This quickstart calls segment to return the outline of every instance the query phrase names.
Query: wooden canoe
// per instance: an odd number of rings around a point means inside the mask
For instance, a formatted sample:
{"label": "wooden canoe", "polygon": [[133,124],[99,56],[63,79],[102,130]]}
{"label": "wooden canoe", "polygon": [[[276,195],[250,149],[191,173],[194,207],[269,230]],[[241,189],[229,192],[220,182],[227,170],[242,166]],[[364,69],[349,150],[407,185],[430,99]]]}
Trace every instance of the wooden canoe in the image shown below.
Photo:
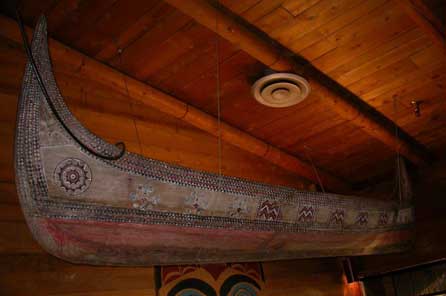
{"label": "wooden canoe", "polygon": [[290,188],[274,186],[192,170],[126,152],[121,156],[119,148],[104,141],[88,131],[70,113],[59,91],[53,74],[47,42],[46,21],[42,16],[35,30],[31,49],[34,62],[27,62],[18,109],[15,148],[16,182],[22,208],[34,237],[46,251],[60,258],[76,263],[115,265],[148,265],[261,261],[309,257],[362,255],[402,251],[408,248],[412,240],[413,212],[410,202],[381,201],[359,197],[316,192],[304,192]]}

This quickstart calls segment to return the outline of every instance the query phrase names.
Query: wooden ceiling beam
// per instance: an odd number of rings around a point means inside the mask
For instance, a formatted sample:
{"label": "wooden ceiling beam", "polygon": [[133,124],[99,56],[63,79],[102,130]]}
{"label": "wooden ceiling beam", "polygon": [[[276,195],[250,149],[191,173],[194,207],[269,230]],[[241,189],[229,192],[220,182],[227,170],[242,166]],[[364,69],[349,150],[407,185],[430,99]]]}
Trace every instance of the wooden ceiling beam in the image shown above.
{"label": "wooden ceiling beam", "polygon": [[408,16],[432,39],[433,43],[439,46],[444,50],[446,49],[445,34],[444,29],[442,30],[443,26],[440,21],[432,12],[423,2],[422,0],[395,0],[405,11]]}
{"label": "wooden ceiling beam", "polygon": [[[219,123],[216,118],[200,110],[148,85],[130,77],[105,64],[99,62],[50,38],[49,45],[52,59],[56,63],[60,63],[87,78],[99,82],[128,97],[136,103],[143,104],[186,122],[217,137],[221,134],[221,139],[230,144],[255,155],[286,170],[317,184],[320,180],[324,186],[335,191],[348,192],[351,187],[347,182],[319,168],[317,175],[313,166],[295,157],[224,122]],[[12,20],[0,15],[0,35],[18,43],[22,42],[17,24]],[[31,28],[27,28],[29,36],[32,32]]]}
{"label": "wooden ceiling beam", "polygon": [[256,59],[275,71],[287,71],[299,74],[307,78],[314,92],[325,99],[340,116],[354,124],[373,137],[379,140],[393,150],[399,152],[417,165],[430,163],[430,156],[427,149],[401,130],[396,133],[397,127],[393,122],[377,111],[351,92],[313,66],[310,62],[284,48],[265,34],[243,20],[238,16],[216,3],[205,0],[165,0],[168,3],[227,40],[236,45]]}

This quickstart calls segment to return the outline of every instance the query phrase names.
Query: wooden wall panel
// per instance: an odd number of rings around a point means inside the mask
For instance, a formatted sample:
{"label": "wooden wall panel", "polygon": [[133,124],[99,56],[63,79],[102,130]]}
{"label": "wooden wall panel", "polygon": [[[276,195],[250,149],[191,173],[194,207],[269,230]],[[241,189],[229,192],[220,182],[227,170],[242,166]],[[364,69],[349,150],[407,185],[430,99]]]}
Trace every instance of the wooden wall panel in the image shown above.
{"label": "wooden wall panel", "polygon": [[132,25],[137,20],[141,18],[157,4],[157,1],[153,0],[134,0],[134,5],[129,5],[129,2],[125,0],[119,0],[114,2],[111,8],[96,21],[92,29],[83,33],[75,43],[77,47],[84,48],[85,52],[88,52],[95,56],[99,53],[106,44],[113,42],[114,36],[121,35],[125,29]]}
{"label": "wooden wall panel", "polygon": [[[58,39],[66,43],[74,43],[79,41],[83,36],[87,32],[92,30],[97,22],[106,15],[105,11],[112,8],[117,1],[118,0],[75,1],[69,0],[56,1],[52,0],[52,5],[36,14],[32,15],[34,23],[41,14],[45,14],[55,16],[50,23],[54,35],[58,37]],[[30,2],[36,2],[34,1],[26,1],[22,6],[27,7]],[[27,15],[23,16],[27,19]]]}
{"label": "wooden wall panel", "polygon": [[343,294],[343,288],[345,285],[343,282],[342,275],[339,263],[336,259],[331,259],[307,260],[300,260],[277,262],[263,263],[266,282],[265,295],[272,296],[294,295],[313,296],[319,296],[338,295],[351,296],[347,294]]}
{"label": "wooden wall panel", "polygon": [[[174,11],[161,20],[156,23],[153,29],[149,30],[142,36],[123,50],[121,57],[117,56],[112,60],[112,64],[116,65],[127,73],[132,73],[134,77],[140,80],[146,80],[150,74],[165,65],[170,63],[194,46],[193,40],[183,34],[189,31],[187,26],[190,22],[190,18],[176,11]],[[153,59],[159,55],[160,59]],[[141,67],[144,63],[147,67]]]}
{"label": "wooden wall panel", "polygon": [[19,254],[17,255],[6,255],[0,256],[0,293],[3,295],[42,295],[51,296],[62,295],[66,296],[71,295],[115,296],[128,295],[155,295],[154,286],[153,268],[96,267],[81,265],[73,265],[46,254]]}

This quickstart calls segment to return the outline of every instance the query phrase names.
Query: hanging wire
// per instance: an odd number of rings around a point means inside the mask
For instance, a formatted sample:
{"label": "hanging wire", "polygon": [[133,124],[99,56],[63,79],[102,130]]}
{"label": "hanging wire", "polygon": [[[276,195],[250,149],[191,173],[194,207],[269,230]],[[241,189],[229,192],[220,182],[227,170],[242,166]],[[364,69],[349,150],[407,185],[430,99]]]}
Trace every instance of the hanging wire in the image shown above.
{"label": "hanging wire", "polygon": [[[221,129],[221,95],[220,86],[221,88],[220,81],[220,66],[219,62],[220,62],[219,39],[218,34],[216,34],[216,45],[215,43],[216,51],[216,88],[217,108],[217,112],[218,132],[218,136],[217,134],[218,142],[218,163],[219,185],[219,189],[221,189],[222,164],[222,152]],[[218,18],[216,14],[216,32],[218,29]]]}
{"label": "hanging wire", "polygon": [[402,200],[402,190],[401,177],[400,156],[400,147],[399,138],[398,117],[398,106],[397,102],[396,97],[393,97],[393,103],[394,121],[395,137],[398,141],[397,145],[396,156],[396,177],[395,175],[396,182],[395,186],[397,187],[397,192],[400,204],[401,206]]}
{"label": "hanging wire", "polygon": [[318,172],[318,170],[314,163],[312,158],[309,153],[309,152],[311,149],[306,145],[304,145],[305,153],[306,156],[308,160],[311,163],[313,170],[318,182],[321,189],[324,194],[325,192],[325,190],[321,180],[320,176]]}
{"label": "hanging wire", "polygon": [[[132,119],[134,126],[136,134],[138,144],[140,151],[141,155],[143,152],[142,146],[141,142],[137,125],[135,115],[134,104],[131,100],[130,102],[130,105],[131,111],[133,115],[133,119]],[[120,69],[124,69],[121,67],[123,66],[122,57],[123,49],[119,47],[117,51],[119,59],[119,63]],[[125,75],[122,75],[126,92],[127,97],[130,98],[130,94],[129,93],[127,79]]]}
{"label": "hanging wire", "polygon": [[[222,152],[221,129],[221,105],[220,98],[221,94],[220,89],[220,67],[219,63],[220,59],[219,58],[220,54],[219,49],[219,41],[218,34],[215,34],[216,37],[215,42],[215,52],[216,56],[215,60],[216,64],[216,75],[215,73],[216,81],[216,90],[217,112],[217,141],[218,141],[217,145],[217,149],[218,181],[217,185],[218,191],[222,192],[222,159],[221,161],[222,156]],[[197,253],[196,257],[198,262],[200,261],[200,255],[203,248],[199,247]],[[215,27],[217,33],[218,27],[218,15],[215,15]],[[225,242],[227,237],[226,236],[224,240]]]}
{"label": "hanging wire", "polygon": [[118,154],[111,156],[105,155],[98,152],[92,149],[82,142],[66,125],[52,101],[44,83],[42,76],[41,76],[34,58],[30,47],[22,18],[19,10],[16,8],[16,14],[18,23],[22,38],[25,51],[30,65],[35,75],[40,88],[46,101],[52,112],[56,118],[60,123],[64,129],[75,142],[80,146],[91,154],[99,158],[107,160],[118,160],[124,155],[126,150],[124,142],[119,142],[114,145],[121,148]]}
{"label": "hanging wire", "polygon": [[[222,175],[222,150],[221,129],[221,112],[220,91],[220,75],[218,74],[216,79],[217,81],[217,110],[218,130],[218,136],[217,134],[218,140],[218,167],[219,181],[221,184],[220,180]],[[218,73],[220,72],[218,62],[217,63],[217,73]],[[218,42],[217,44],[217,49],[218,47]],[[218,59],[218,54],[217,56],[217,61]],[[217,51],[218,53],[218,48]]]}

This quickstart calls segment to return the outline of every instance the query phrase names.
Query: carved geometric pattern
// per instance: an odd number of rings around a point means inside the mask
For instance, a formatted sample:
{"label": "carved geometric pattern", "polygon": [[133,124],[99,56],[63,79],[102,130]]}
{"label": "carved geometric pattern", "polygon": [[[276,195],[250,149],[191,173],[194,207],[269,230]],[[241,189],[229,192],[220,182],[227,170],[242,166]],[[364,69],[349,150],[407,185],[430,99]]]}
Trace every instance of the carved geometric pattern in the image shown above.
{"label": "carved geometric pattern", "polygon": [[92,176],[91,171],[88,165],[83,161],[79,159],[72,158],[68,158],[59,163],[56,167],[54,174],[54,178],[59,187],[64,190],[67,194],[72,195],[76,195],[81,193],[87,190],[92,180]]}
{"label": "carved geometric pattern", "polygon": [[345,214],[344,210],[334,210],[336,211],[332,212],[330,220],[330,224],[339,225],[343,226],[342,225],[344,224]]}
{"label": "carved geometric pattern", "polygon": [[387,213],[385,212],[383,213],[381,213],[379,217],[378,224],[379,225],[383,226],[387,225],[389,221],[389,217]]}
{"label": "carved geometric pattern", "polygon": [[280,207],[278,203],[274,201],[264,200],[260,205],[257,212],[257,217],[266,220],[271,221],[275,221],[280,220],[281,216],[281,214]]}
{"label": "carved geometric pattern", "polygon": [[356,220],[356,224],[362,226],[366,226],[368,223],[368,213],[366,212],[360,212],[357,217]]}
{"label": "carved geometric pattern", "polygon": [[298,216],[298,222],[305,223],[309,223],[314,221],[315,217],[315,211],[313,207],[311,206],[302,206],[304,207],[300,208]]}

